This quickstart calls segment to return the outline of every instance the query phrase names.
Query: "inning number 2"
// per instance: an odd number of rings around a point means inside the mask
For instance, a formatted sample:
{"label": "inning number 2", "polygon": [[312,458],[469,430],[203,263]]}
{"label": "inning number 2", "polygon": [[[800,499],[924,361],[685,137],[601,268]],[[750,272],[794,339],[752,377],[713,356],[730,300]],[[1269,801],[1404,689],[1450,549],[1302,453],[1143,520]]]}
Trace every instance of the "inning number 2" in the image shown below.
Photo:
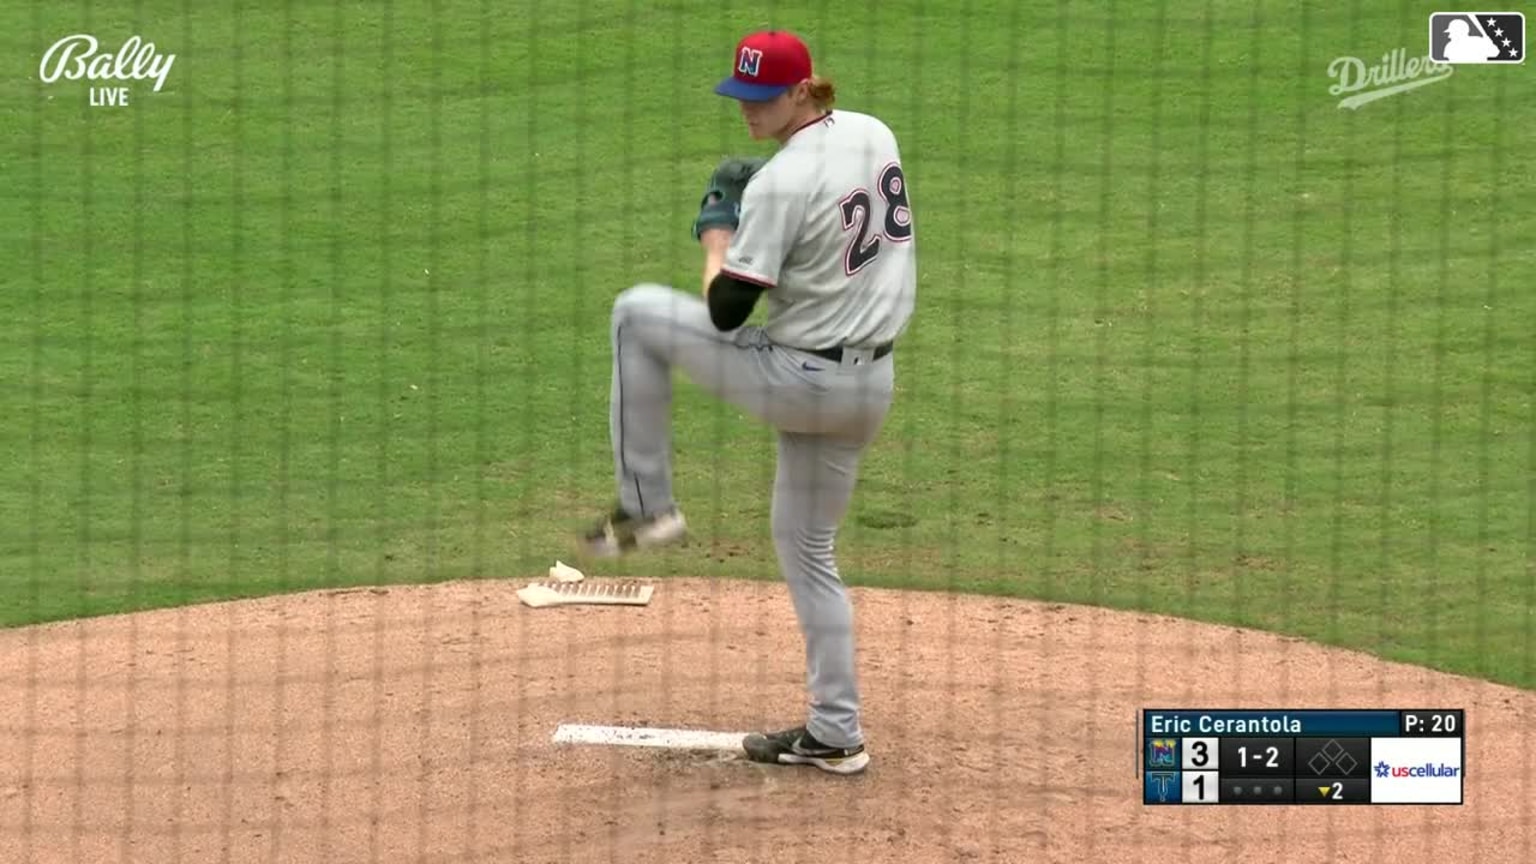
{"label": "inning number 2", "polygon": [[899,164],[893,162],[883,168],[878,178],[877,192],[885,204],[885,216],[882,230],[871,231],[872,198],[868,190],[860,188],[843,198],[840,203],[841,224],[845,232],[854,232],[845,250],[845,273],[850,276],[860,271],[879,255],[884,242],[904,242],[912,236],[911,215],[903,172]]}

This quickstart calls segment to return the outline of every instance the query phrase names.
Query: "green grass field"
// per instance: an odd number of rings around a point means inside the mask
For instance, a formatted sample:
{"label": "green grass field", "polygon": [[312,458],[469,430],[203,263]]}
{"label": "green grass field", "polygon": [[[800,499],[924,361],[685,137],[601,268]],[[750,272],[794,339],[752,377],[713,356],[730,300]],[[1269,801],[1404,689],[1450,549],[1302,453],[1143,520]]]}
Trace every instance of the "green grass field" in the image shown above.
{"label": "green grass field", "polygon": [[[0,319],[0,447],[0,625],[328,586],[531,576],[564,554],[569,535],[610,504],[607,318],[612,297],[639,280],[697,286],[701,256],[687,233],[707,172],[726,153],[757,153],[729,103],[709,93],[741,32],[771,23],[803,32],[846,107],[883,116],[903,141],[922,265],[919,313],[897,354],[900,394],[887,434],[869,460],[839,554],[850,583],[1012,594],[1149,610],[1277,630],[1527,687],[1535,686],[1536,295],[1527,284],[1536,260],[1536,105],[1530,67],[1461,67],[1449,80],[1342,111],[1326,69],[1340,55],[1425,54],[1427,4],[1174,0],[1159,3],[913,2],[740,4],[691,2],[209,4],[103,1],[0,11],[7,76],[0,83]],[[625,574],[776,578],[767,520],[774,457],[768,432],[685,386],[676,410],[679,494],[701,543],[617,566]],[[110,51],[136,33],[177,58],[161,93],[134,81],[129,107],[89,107],[86,81],[39,82],[38,61],[58,37],[94,33]]]}

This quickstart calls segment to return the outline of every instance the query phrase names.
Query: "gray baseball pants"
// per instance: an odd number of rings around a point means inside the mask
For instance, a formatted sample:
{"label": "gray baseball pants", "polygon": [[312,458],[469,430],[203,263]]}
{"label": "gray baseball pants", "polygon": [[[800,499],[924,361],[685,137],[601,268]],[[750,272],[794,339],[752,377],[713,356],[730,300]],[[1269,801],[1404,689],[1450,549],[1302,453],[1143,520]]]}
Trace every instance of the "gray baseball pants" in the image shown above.
{"label": "gray baseball pants", "polygon": [[891,405],[894,377],[892,354],[874,361],[867,350],[845,352],[841,364],[771,342],[760,327],[749,325],[724,333],[713,327],[704,298],[663,285],[639,284],[621,293],[613,306],[610,426],[620,504],[632,516],[664,512],[674,506],[671,463],[672,370],[681,369],[697,386],[778,430],[777,465],[772,504],[771,531],[778,559],[805,642],[810,709],[807,725],[812,736],[828,746],[849,747],[863,743],[851,604],[834,559],[834,542],[853,493],[863,452],[878,436]]}

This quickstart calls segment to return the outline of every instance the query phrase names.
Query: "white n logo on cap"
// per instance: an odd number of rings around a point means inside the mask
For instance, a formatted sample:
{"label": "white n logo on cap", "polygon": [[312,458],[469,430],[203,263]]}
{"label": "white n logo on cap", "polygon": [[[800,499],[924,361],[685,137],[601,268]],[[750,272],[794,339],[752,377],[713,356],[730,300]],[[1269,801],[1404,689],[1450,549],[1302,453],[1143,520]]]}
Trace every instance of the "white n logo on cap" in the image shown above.
{"label": "white n logo on cap", "polygon": [[754,77],[758,75],[762,54],[761,50],[748,47],[742,47],[738,65],[738,72]]}

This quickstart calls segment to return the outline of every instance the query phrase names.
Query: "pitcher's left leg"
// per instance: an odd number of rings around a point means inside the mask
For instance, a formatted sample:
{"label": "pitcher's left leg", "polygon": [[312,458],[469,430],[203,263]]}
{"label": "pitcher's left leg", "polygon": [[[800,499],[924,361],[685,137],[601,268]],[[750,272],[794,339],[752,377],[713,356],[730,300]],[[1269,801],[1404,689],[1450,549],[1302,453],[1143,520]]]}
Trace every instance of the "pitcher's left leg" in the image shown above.
{"label": "pitcher's left leg", "polygon": [[713,327],[701,298],[661,285],[639,284],[621,293],[614,302],[610,327],[612,354],[609,428],[618,501],[612,513],[599,521],[583,538],[587,553],[611,557],[642,547],[663,545],[683,539],[687,526],[673,496],[671,454],[671,419],[674,368],[680,366],[693,371],[749,377],[743,351]]}
{"label": "pitcher's left leg", "polygon": [[612,365],[609,425],[618,502],[612,513],[601,520],[583,538],[587,552],[608,556],[647,546],[661,545],[681,539],[687,528],[673,495],[671,453],[671,418],[674,370],[680,370],[703,389],[761,418],[772,420],[780,410],[775,388],[781,387],[774,367],[764,362],[764,351],[754,344],[757,328],[742,328],[725,334],[713,327],[707,305],[700,296],[658,284],[638,284],[622,292],[615,301],[611,318]]}

